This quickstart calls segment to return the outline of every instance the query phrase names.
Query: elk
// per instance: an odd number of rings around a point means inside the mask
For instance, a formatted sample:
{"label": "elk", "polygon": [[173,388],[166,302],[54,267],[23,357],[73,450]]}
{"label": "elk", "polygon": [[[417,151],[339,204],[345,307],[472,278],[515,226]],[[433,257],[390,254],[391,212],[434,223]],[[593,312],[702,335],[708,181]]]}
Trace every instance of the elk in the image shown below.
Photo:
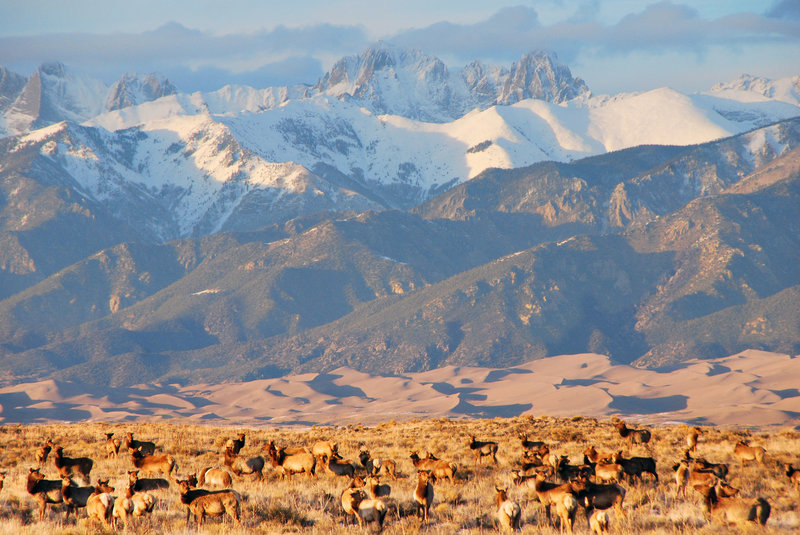
{"label": "elk", "polygon": [[47,504],[58,504],[63,503],[62,484],[62,480],[46,480],[44,475],[40,473],[39,469],[30,468],[26,486],[28,493],[32,495],[34,499],[39,505],[39,520],[43,521],[46,511]]}
{"label": "elk", "polygon": [[0,472],[0,490],[1,492],[4,485],[4,481],[6,474],[5,472]]}
{"label": "elk", "polygon": [[220,468],[208,467],[203,469],[199,472],[198,485],[196,485],[201,487],[206,486],[220,488],[230,488],[232,485],[232,476],[225,470]]}
{"label": "elk", "polygon": [[226,441],[225,448],[230,449],[233,453],[238,455],[243,448],[245,444],[245,434],[241,433],[237,438],[230,438]]}
{"label": "elk", "polygon": [[430,471],[433,476],[439,480],[446,478],[450,481],[451,484],[454,483],[454,479],[457,468],[456,464],[434,458],[421,459],[416,452],[411,452],[410,459],[417,470],[425,470]]}
{"label": "elk", "polygon": [[86,457],[72,458],[63,456],[63,448],[59,446],[54,450],[54,463],[58,473],[62,476],[66,476],[79,475],[83,477],[85,481],[89,482],[89,475],[93,466],[94,461]]}
{"label": "elk", "polygon": [[369,451],[362,449],[359,454],[359,461],[366,470],[367,475],[378,475],[382,472],[388,474],[394,479],[396,479],[396,464],[394,460],[388,459],[372,459]]}
{"label": "elk", "polygon": [[133,491],[130,485],[126,490],[126,495],[115,499],[112,510],[112,526],[114,530],[118,530],[121,523],[127,530],[128,520],[132,515],[134,507],[132,499]]}
{"label": "elk", "polygon": [[612,459],[614,454],[611,452],[598,452],[593,445],[584,450],[584,464],[597,463],[613,463]]}
{"label": "elk", "polygon": [[358,506],[360,502],[367,498],[366,492],[363,489],[364,481],[360,478],[356,477],[352,479],[348,488],[344,490],[341,496],[341,503],[347,519],[351,516],[357,517],[358,513]]}
{"label": "elk", "polygon": [[111,520],[111,516],[113,511],[114,499],[111,494],[115,489],[108,485],[109,479],[104,480],[98,480],[98,484],[95,487],[93,492],[89,497],[86,504],[87,517],[91,519],[95,519],[102,523],[109,525]]}
{"label": "elk", "polygon": [[756,522],[762,526],[766,525],[771,509],[770,504],[763,498],[724,497],[717,491],[717,487],[713,485],[697,485],[693,487],[703,496],[706,512],[710,517],[718,519],[724,523],[740,525],[747,522]]}
{"label": "elk", "polygon": [[127,432],[122,446],[128,450],[132,449],[136,450],[141,448],[141,452],[145,455],[154,455],[156,447],[154,442],[148,441],[144,441],[134,440],[132,432]]}
{"label": "elk", "polygon": [[790,464],[785,464],[784,466],[786,475],[790,480],[793,484],[799,495],[800,493],[800,470],[796,469]]}
{"label": "elk", "polygon": [[692,470],[689,462],[684,459],[672,467],[675,472],[676,488],[675,498],[680,494],[685,497],[686,493],[685,490],[687,486],[708,485],[715,485],[719,478],[713,472],[707,471],[696,471]]}
{"label": "elk", "polygon": [[623,517],[627,516],[622,506],[626,492],[624,488],[616,484],[595,484],[584,480],[585,487],[581,492],[579,496],[584,499],[584,505],[586,509],[587,519],[594,509],[604,510],[613,506],[617,514]]}
{"label": "elk", "polygon": [[694,452],[697,446],[699,436],[703,433],[702,429],[698,427],[693,427],[689,432],[686,438],[687,448],[688,446],[687,452]]}
{"label": "elk", "polygon": [[211,491],[202,489],[192,489],[187,481],[181,479],[178,483],[181,501],[187,508],[187,527],[189,523],[189,515],[192,514],[198,527],[202,525],[206,516],[221,517],[227,513],[234,521],[237,526],[241,526],[240,518],[240,496],[236,491],[228,490]]}
{"label": "elk", "polygon": [[356,517],[360,525],[363,529],[365,523],[374,522],[378,523],[378,532],[382,530],[384,521],[387,511],[387,506],[380,498],[365,498],[358,503]]}
{"label": "elk", "polygon": [[585,484],[579,481],[575,481],[561,484],[546,481],[543,474],[537,474],[534,487],[538,500],[545,508],[546,515],[549,523],[551,520],[551,507],[563,501],[565,495],[570,494],[575,495],[585,488]]}
{"label": "elk", "polygon": [[316,459],[310,452],[306,452],[291,454],[287,454],[284,447],[277,451],[272,443],[268,453],[272,461],[273,466],[281,476],[281,479],[286,478],[290,480],[293,474],[305,472],[310,477],[316,477]]}
{"label": "elk", "polygon": [[324,459],[333,457],[338,455],[338,446],[335,442],[329,441],[323,441],[321,440],[314,443],[312,447],[311,452],[315,457]]}
{"label": "elk", "polygon": [[609,532],[609,519],[608,515],[605,511],[599,510],[594,512],[591,516],[589,520],[589,524],[591,532],[595,535],[602,535]]}
{"label": "elk", "polygon": [[62,486],[61,491],[63,502],[66,507],[65,519],[69,518],[71,512],[77,519],[78,508],[86,508],[89,497],[95,492],[95,486],[89,486],[79,487],[75,485],[69,476],[63,475],[61,477]]}
{"label": "elk", "polygon": [[562,455],[557,459],[555,467],[555,473],[559,480],[566,482],[585,476],[591,475],[591,465],[570,465],[568,455]]}
{"label": "elk", "polygon": [[656,461],[651,457],[633,457],[629,459],[622,458],[622,450],[612,455],[612,461],[621,466],[624,472],[628,477],[630,481],[634,481],[635,479],[642,480],[642,474],[647,473],[653,476],[656,482],[659,480],[656,468]]}
{"label": "elk", "polygon": [[496,493],[497,518],[502,530],[507,531],[517,531],[520,529],[521,509],[519,504],[513,501],[508,498],[506,488],[495,487]]}
{"label": "elk", "polygon": [[576,497],[572,494],[565,494],[561,500],[556,503],[556,511],[560,520],[560,530],[562,534],[565,529],[572,534],[576,515],[579,504]]}
{"label": "elk", "polygon": [[435,477],[428,470],[418,470],[418,480],[414,495],[414,501],[416,505],[418,516],[422,516],[422,522],[427,522],[429,511],[432,505],[434,497],[434,488],[431,480]]}
{"label": "elk", "polygon": [[692,459],[689,457],[687,452],[686,460],[689,461],[689,467],[692,471],[699,472],[711,472],[720,479],[724,479],[728,476],[729,469],[727,464],[719,463],[711,463],[702,458]]}
{"label": "elk", "polygon": [[37,466],[41,469],[44,465],[51,451],[55,446],[52,439],[48,439],[46,443],[37,450],[36,457]]}
{"label": "elk", "polygon": [[140,447],[138,448],[129,448],[132,463],[135,468],[145,474],[158,473],[169,475],[174,471],[177,472],[178,467],[173,457],[169,454],[151,455],[146,455]]}
{"label": "elk", "polygon": [[133,471],[128,471],[128,484],[132,487],[134,492],[155,491],[153,490],[165,489],[169,487],[169,482],[167,479],[159,478],[138,478],[139,469]]}
{"label": "elk", "polygon": [[651,431],[644,429],[631,429],[627,427],[624,421],[620,421],[616,425],[619,435],[627,440],[629,446],[633,446],[635,444],[645,444],[649,443],[651,436]]}
{"label": "elk", "polygon": [[381,484],[379,476],[370,476],[366,478],[365,487],[364,486],[369,497],[374,499],[384,497],[389,497],[391,493],[391,486],[387,484]]}
{"label": "elk", "polygon": [[328,457],[323,455],[318,457],[317,457],[325,471],[338,476],[345,476],[353,478],[355,474],[355,467],[353,463],[337,457]]}
{"label": "elk", "polygon": [[538,474],[542,474],[542,476],[545,480],[553,477],[554,473],[553,467],[547,466],[543,466],[537,471],[530,475],[521,473],[519,470],[513,469],[511,470],[512,482],[514,485],[534,489],[536,478]]}
{"label": "elk", "polygon": [[258,480],[263,480],[263,470],[265,463],[264,457],[258,456],[245,460],[241,459],[229,449],[225,448],[223,464],[227,467],[237,476],[241,476],[244,474],[254,474]]}
{"label": "elk", "polygon": [[520,438],[522,447],[525,453],[532,453],[542,457],[548,456],[550,450],[546,443],[539,441],[528,441],[528,434],[520,434],[519,437]]}
{"label": "elk", "polygon": [[113,438],[115,433],[105,433],[106,439],[105,446],[107,454],[107,458],[118,458],[119,451],[121,444],[120,440],[117,438]]}
{"label": "elk", "polygon": [[496,456],[498,449],[498,443],[491,441],[478,441],[474,435],[471,435],[468,445],[475,456],[475,463],[480,465],[480,460],[484,457],[491,457],[493,464],[497,465],[497,460]]}
{"label": "elk", "polygon": [[739,441],[735,446],[733,452],[734,456],[738,458],[740,464],[740,468],[743,468],[745,461],[754,461],[761,465],[764,465],[764,458],[766,451],[763,447],[753,446],[749,446],[747,442],[743,441]]}
{"label": "elk", "polygon": [[622,479],[625,473],[621,464],[613,463],[597,463],[594,467],[595,480],[598,482],[620,482]]}

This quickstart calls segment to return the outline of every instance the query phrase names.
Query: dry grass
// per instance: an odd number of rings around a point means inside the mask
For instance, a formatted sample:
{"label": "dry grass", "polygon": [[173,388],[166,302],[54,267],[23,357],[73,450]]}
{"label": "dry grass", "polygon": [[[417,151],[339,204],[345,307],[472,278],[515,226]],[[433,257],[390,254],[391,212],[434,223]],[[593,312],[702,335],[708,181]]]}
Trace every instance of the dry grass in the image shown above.
{"label": "dry grass", "polygon": [[[517,435],[526,432],[531,440],[545,440],[554,453],[568,455],[573,462],[581,462],[583,450],[591,443],[603,450],[627,449],[610,420],[601,422],[590,418],[523,418],[474,420],[425,419],[400,423],[390,422],[368,428],[359,425],[336,428],[286,429],[247,429],[157,424],[104,425],[96,424],[0,426],[0,471],[6,472],[5,486],[0,493],[0,534],[82,534],[111,533],[110,529],[89,521],[82,511],[78,520],[63,521],[63,506],[49,506],[46,521],[39,523],[34,502],[24,489],[28,468],[35,465],[34,452],[48,437],[64,447],[66,455],[93,457],[92,481],[109,476],[119,495],[132,463],[122,451],[119,459],[106,459],[104,432],[114,432],[118,437],[131,430],[140,440],[152,440],[177,459],[180,474],[194,473],[206,466],[221,466],[220,448],[226,439],[244,431],[248,435],[242,457],[264,455],[263,448],[273,439],[278,445],[310,445],[323,438],[337,441],[342,455],[356,462],[360,446],[368,447],[373,456],[397,460],[399,479],[383,479],[393,487],[384,533],[482,533],[495,532],[494,485],[508,485],[510,498],[522,504],[523,533],[558,534],[558,528],[547,525],[542,506],[530,495],[510,483],[510,472],[523,452]],[[228,520],[210,519],[199,533],[307,533],[334,534],[360,532],[355,524],[346,525],[339,498],[349,480],[322,473],[315,479],[301,475],[282,482],[269,466],[261,483],[248,476],[234,479],[234,488],[243,495],[241,531]],[[766,530],[745,527],[744,532],[793,533],[800,529],[800,500],[778,462],[798,462],[798,432],[788,431],[750,435],[746,431],[706,428],[695,455],[730,464],[729,482],[747,496],[763,496],[773,507]],[[685,499],[676,499],[672,464],[682,456],[689,426],[653,427],[653,438],[647,447],[639,446],[625,455],[650,455],[657,459],[660,484],[625,485],[627,519],[611,518],[613,533],[741,533],[743,528],[727,528],[707,524],[697,493],[690,491]],[[437,481],[431,520],[423,527],[414,515],[413,498],[416,477],[408,455],[411,450],[428,451],[459,465],[456,485]],[[189,531],[175,485],[169,489],[152,492],[158,500],[153,516],[128,531],[138,533],[198,533],[193,522]],[[767,464],[739,467],[731,452],[736,441],[744,437],[767,450]],[[467,444],[470,435],[499,442],[498,467],[485,463],[477,467]],[[42,470],[50,480],[57,476],[51,458]],[[575,531],[589,533],[581,509]]]}

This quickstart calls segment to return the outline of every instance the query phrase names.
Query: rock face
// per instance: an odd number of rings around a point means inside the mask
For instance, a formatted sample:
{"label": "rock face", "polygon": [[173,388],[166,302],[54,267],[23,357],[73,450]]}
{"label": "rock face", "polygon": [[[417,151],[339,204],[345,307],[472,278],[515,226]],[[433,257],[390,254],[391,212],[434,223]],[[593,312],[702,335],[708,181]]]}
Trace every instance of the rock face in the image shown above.
{"label": "rock face", "polygon": [[160,75],[150,74],[143,76],[132,74],[126,74],[109,89],[105,109],[109,111],[117,110],[149,102],[159,98],[178,93],[177,88],[166,78]]}

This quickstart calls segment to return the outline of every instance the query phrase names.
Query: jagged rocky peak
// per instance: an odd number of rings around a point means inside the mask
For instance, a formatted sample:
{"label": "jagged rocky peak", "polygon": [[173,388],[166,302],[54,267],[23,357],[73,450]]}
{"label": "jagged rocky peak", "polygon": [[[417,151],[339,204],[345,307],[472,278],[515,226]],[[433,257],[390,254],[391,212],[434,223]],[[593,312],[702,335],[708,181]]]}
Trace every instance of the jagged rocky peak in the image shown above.
{"label": "jagged rocky peak", "polygon": [[4,67],[0,66],[0,112],[4,111],[11,106],[24,88],[27,81],[25,77],[7,69]]}
{"label": "jagged rocky peak", "polygon": [[523,55],[519,62],[513,64],[507,76],[497,97],[497,104],[511,104],[529,98],[545,100],[556,103],[564,102],[585,94],[589,91],[584,81],[577,77],[573,77],[569,68],[559,61],[555,53],[551,51],[535,51]]}
{"label": "jagged rocky peak", "polygon": [[111,111],[152,101],[165,96],[177,93],[177,89],[165,76],[158,74],[152,74],[142,75],[127,73],[110,88],[106,104],[106,108]]}

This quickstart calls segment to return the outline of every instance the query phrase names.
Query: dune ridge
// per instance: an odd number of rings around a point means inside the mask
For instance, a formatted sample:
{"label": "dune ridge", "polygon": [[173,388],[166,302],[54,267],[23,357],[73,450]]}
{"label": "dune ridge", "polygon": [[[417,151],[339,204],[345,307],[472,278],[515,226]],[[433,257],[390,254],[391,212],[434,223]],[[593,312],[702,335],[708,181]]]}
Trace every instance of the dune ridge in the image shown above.
{"label": "dune ridge", "polygon": [[684,422],[689,424],[746,426],[757,429],[800,425],[800,358],[778,353],[750,350],[728,357],[705,360],[698,359],[665,368],[645,369],[611,363],[607,356],[592,354],[565,355],[532,361],[512,368],[448,367],[400,376],[377,376],[342,367],[327,373],[312,373],[238,383],[189,385],[142,385],[126,388],[110,389],[53,380],[19,384],[0,389],[0,423],[125,422],[145,421],[206,423],[215,425],[284,426],[338,425],[358,423],[369,425],[385,421],[429,417],[470,418],[527,415],[619,417],[650,423]]}

